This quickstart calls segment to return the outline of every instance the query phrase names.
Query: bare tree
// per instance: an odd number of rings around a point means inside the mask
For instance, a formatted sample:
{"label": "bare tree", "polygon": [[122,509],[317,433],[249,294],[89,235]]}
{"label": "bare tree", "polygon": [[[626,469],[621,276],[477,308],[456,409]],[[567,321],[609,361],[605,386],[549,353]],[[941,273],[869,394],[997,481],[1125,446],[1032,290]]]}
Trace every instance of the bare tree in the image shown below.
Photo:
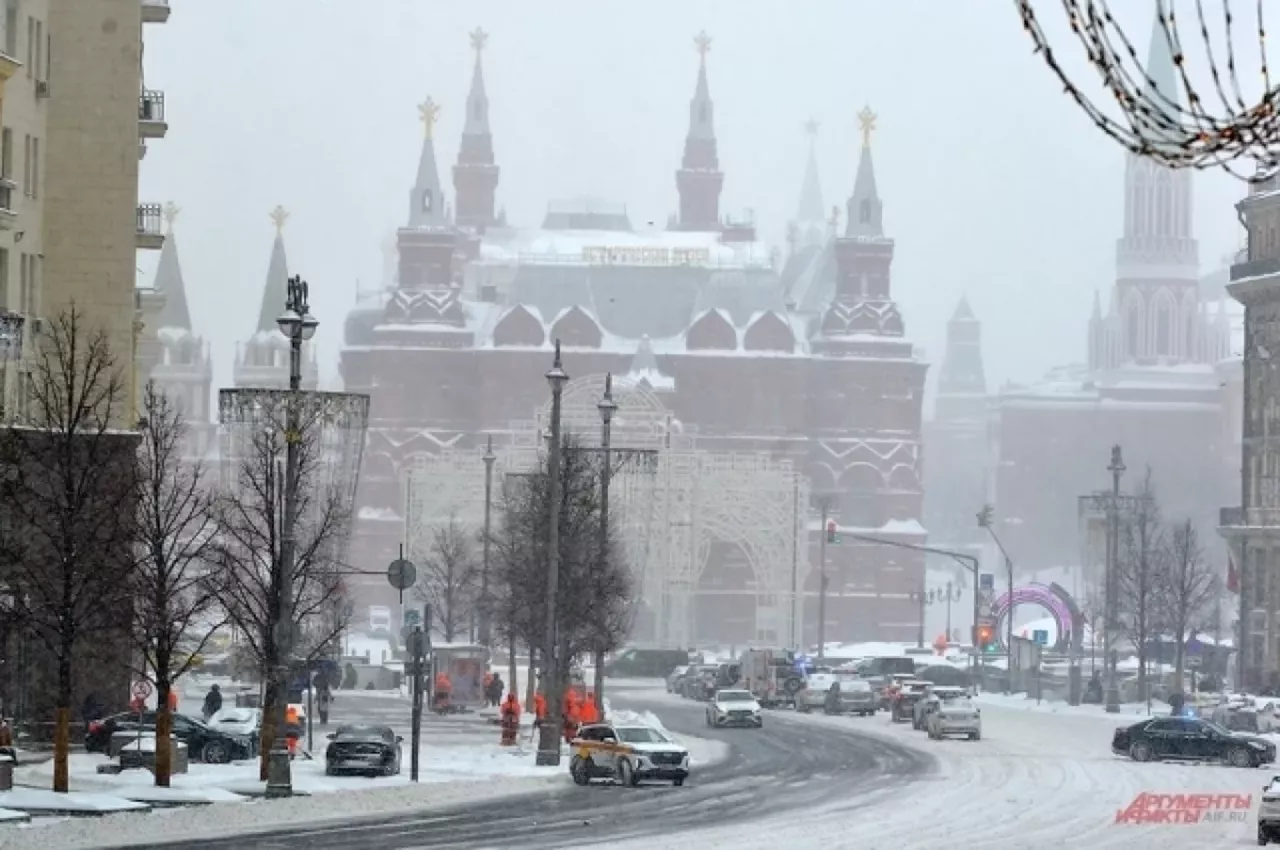
{"label": "bare tree", "polygon": [[168,787],[171,768],[169,695],[174,682],[192,667],[193,661],[227,619],[219,603],[215,578],[209,571],[215,522],[204,463],[182,457],[188,429],[185,419],[164,393],[149,382],[144,390],[142,436],[139,454],[137,507],[138,559],[132,582],[134,598],[134,639],[143,663],[142,674],[155,681],[157,697],[155,784]]}
{"label": "bare tree", "polygon": [[1196,530],[1189,517],[1174,527],[1165,540],[1165,570],[1161,578],[1158,596],[1163,621],[1171,633],[1175,644],[1174,668],[1174,691],[1182,692],[1186,658],[1186,645],[1194,630],[1203,627],[1217,598],[1217,592],[1214,572],[1205,561]]}
{"label": "bare tree", "polygon": [[1158,501],[1155,493],[1149,468],[1132,502],[1132,509],[1120,516],[1116,564],[1117,626],[1133,643],[1138,657],[1138,683],[1140,699],[1148,699],[1147,673],[1149,642],[1159,633],[1161,609],[1158,603],[1157,592],[1163,579],[1167,552]]}
{"label": "bare tree", "polygon": [[[306,413],[294,437],[297,442],[298,470],[295,512],[291,622],[282,625],[290,634],[278,634],[275,628],[282,601],[284,567],[282,553],[285,489],[284,462],[287,434],[281,426],[257,429],[247,440],[241,456],[229,458],[233,480],[217,500],[214,557],[218,569],[220,590],[228,615],[241,632],[266,684],[263,706],[260,772],[265,781],[268,756],[275,738],[280,705],[288,696],[288,682],[276,674],[282,667],[310,661],[325,651],[345,628],[345,619],[332,613],[342,610],[340,565],[350,525],[350,500],[340,487],[327,483],[319,414]],[[281,658],[282,638],[293,647],[293,658]]]}
{"label": "bare tree", "polygon": [[118,429],[129,420],[126,387],[104,332],[90,327],[84,315],[73,307],[37,329],[25,388],[30,422],[0,431],[0,504],[2,575],[17,614],[26,629],[49,651],[56,673],[54,708],[56,712],[53,790],[68,791],[69,728],[73,696],[79,677],[127,675],[128,663],[117,654],[127,638],[131,615],[130,574],[134,567],[136,434]]}
{"label": "bare tree", "polygon": [[422,580],[415,591],[417,597],[431,605],[434,622],[446,642],[453,641],[475,609],[479,565],[475,558],[475,537],[451,513],[446,522],[432,528],[427,550],[421,554],[423,571]]}
{"label": "bare tree", "polygon": [[[601,559],[599,473],[592,453],[582,450],[570,436],[561,455],[560,565],[556,601],[558,635],[557,658],[568,659],[594,650],[601,645],[613,645],[625,637],[634,586],[632,575],[611,527],[605,554]],[[508,634],[514,633],[543,655],[547,652],[545,632],[549,517],[547,508],[551,481],[549,469],[545,466],[529,474],[505,494],[501,521],[494,535],[492,562],[496,595],[495,623]]]}

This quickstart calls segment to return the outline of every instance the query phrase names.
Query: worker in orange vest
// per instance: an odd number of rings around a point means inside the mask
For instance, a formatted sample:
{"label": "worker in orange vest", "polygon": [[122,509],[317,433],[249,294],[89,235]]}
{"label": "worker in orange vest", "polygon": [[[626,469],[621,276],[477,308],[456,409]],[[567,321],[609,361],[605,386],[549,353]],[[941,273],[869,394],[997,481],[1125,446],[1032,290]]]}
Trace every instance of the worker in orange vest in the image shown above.
{"label": "worker in orange vest", "polygon": [[296,754],[298,741],[301,734],[301,725],[299,712],[296,706],[290,705],[286,708],[285,721],[285,732],[289,754],[292,759]]}
{"label": "worker in orange vest", "polygon": [[170,688],[168,695],[168,707],[170,712],[177,712],[179,703],[179,696],[176,689]]}
{"label": "worker in orange vest", "polygon": [[588,692],[579,709],[579,719],[583,725],[598,723],[600,720],[600,716],[596,702],[594,693]]}
{"label": "worker in orange vest", "polygon": [[547,706],[545,698],[541,692],[535,693],[535,725],[540,726],[546,720],[547,710]]}
{"label": "worker in orange vest", "polygon": [[449,703],[451,692],[451,682],[447,674],[443,670],[436,675],[435,680],[434,710],[440,713],[446,713],[449,708]]}
{"label": "worker in orange vest", "polygon": [[501,746],[511,746],[515,744],[518,735],[521,707],[515,692],[510,692],[500,708]]}
{"label": "worker in orange vest", "polygon": [[571,689],[565,694],[563,718],[563,729],[565,741],[570,743],[576,735],[579,725],[579,711],[581,706],[580,699],[575,691]]}

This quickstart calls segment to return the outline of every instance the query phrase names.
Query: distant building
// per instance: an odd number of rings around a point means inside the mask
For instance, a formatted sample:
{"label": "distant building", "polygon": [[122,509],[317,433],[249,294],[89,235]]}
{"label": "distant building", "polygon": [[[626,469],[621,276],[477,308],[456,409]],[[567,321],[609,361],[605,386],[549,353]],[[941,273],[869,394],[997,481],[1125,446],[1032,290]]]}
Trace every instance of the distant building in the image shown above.
{"label": "distant building", "polygon": [[[791,459],[810,478],[815,505],[798,507],[798,523],[811,529],[802,588],[807,643],[816,640],[818,531],[815,506],[824,500],[843,531],[923,542],[920,417],[926,367],[905,337],[905,324],[890,291],[894,241],[886,235],[871,154],[874,115],[865,110],[862,154],[843,229],[823,221],[815,161],[804,180],[798,238],[780,276],[774,252],[758,240],[751,220],[728,220],[720,213],[721,172],[707,72],[705,37],[680,170],[676,174],[678,211],[665,231],[636,229],[622,204],[598,200],[552,201],[539,227],[508,223],[494,201],[500,173],[491,132],[478,33],[476,62],[453,184],[456,202],[451,211],[440,182],[433,135],[436,107],[430,100],[420,110],[427,128],[405,226],[397,232],[398,264],[395,288],[366,299],[347,316],[341,370],[347,390],[370,393],[373,403],[359,496],[360,510],[352,561],[362,569],[383,570],[404,539],[404,480],[415,459],[483,445],[486,434],[504,435],[546,401],[551,346],[558,338],[564,347],[565,367],[576,377],[610,372],[652,392],[686,433],[696,433],[699,447]],[[923,559],[915,553],[847,540],[828,548],[827,639],[915,639],[920,607],[911,597],[923,584]],[[696,581],[693,634],[700,640],[735,643],[786,638],[757,619],[756,583],[749,557],[724,545],[715,528],[700,531],[708,555]],[[391,604],[396,597],[379,578],[358,586],[363,604]]]}

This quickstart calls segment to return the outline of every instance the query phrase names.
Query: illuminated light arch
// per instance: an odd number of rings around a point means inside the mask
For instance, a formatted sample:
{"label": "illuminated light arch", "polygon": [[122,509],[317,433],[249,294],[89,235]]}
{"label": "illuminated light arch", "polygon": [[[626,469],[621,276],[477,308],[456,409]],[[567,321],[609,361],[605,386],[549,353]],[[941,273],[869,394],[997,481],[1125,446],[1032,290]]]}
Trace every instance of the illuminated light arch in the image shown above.
{"label": "illuminated light arch", "polygon": [[[1057,652],[1066,652],[1073,644],[1079,646],[1082,636],[1078,633],[1081,623],[1077,606],[1066,590],[1057,585],[1029,584],[1014,588],[1012,609],[1024,605],[1036,605],[1046,610],[1054,620],[1057,632],[1057,640],[1052,648]],[[997,625],[995,637],[999,646],[1004,649],[1008,626],[1006,620],[1011,615],[1009,593],[1005,591],[992,602],[990,615]]]}

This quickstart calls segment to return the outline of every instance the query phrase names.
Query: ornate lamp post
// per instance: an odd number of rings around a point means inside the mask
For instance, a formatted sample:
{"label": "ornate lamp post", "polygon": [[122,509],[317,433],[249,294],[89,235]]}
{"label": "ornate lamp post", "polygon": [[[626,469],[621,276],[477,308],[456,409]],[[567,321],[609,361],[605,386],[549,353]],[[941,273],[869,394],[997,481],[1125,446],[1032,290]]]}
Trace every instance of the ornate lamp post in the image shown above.
{"label": "ornate lamp post", "polygon": [[1115,652],[1113,645],[1114,632],[1117,616],[1117,597],[1116,578],[1118,554],[1120,497],[1120,480],[1126,468],[1123,462],[1121,446],[1115,445],[1111,450],[1110,464],[1107,468],[1112,474],[1112,489],[1108,507],[1108,526],[1105,575],[1104,658],[1107,674],[1105,694],[1105,712],[1116,713],[1120,711]]}
{"label": "ornate lamp post", "polygon": [[273,637],[276,649],[275,689],[277,704],[276,731],[269,759],[266,792],[267,797],[286,797],[292,795],[290,756],[285,735],[288,698],[288,672],[293,649],[294,615],[293,607],[295,556],[295,533],[298,490],[300,429],[298,403],[301,386],[302,344],[314,336],[319,323],[309,312],[307,283],[298,275],[288,280],[285,309],[276,322],[290,344],[289,377],[290,402],[287,406],[285,428],[286,450],[282,532],[277,569],[278,606],[275,612]]}
{"label": "ornate lamp post", "polygon": [[[601,484],[600,554],[601,568],[605,566],[605,560],[608,556],[609,534],[609,489],[612,470],[611,443],[611,421],[618,407],[612,396],[612,374],[607,372],[603,396],[597,404],[602,423],[601,440],[602,455]],[[594,690],[597,710],[602,718],[604,710],[604,697],[603,693],[604,681],[604,653],[602,648],[598,648],[595,654],[595,673]]]}
{"label": "ornate lamp post", "polygon": [[[493,467],[496,460],[492,446],[492,435],[487,440],[485,452],[482,458],[485,468],[485,490],[480,601],[481,603],[479,633],[479,643],[490,650],[492,642],[491,636],[492,608],[489,589],[492,481]],[[511,687],[516,687],[513,679]]]}
{"label": "ornate lamp post", "polygon": [[549,508],[547,599],[545,645],[542,676],[547,704],[547,722],[542,726],[535,764],[546,766],[558,766],[560,761],[560,740],[562,732],[562,706],[560,658],[558,652],[557,604],[560,554],[559,549],[559,522],[561,493],[560,470],[560,436],[561,398],[569,377],[561,365],[560,340],[556,339],[553,367],[545,374],[552,393],[549,458]]}

